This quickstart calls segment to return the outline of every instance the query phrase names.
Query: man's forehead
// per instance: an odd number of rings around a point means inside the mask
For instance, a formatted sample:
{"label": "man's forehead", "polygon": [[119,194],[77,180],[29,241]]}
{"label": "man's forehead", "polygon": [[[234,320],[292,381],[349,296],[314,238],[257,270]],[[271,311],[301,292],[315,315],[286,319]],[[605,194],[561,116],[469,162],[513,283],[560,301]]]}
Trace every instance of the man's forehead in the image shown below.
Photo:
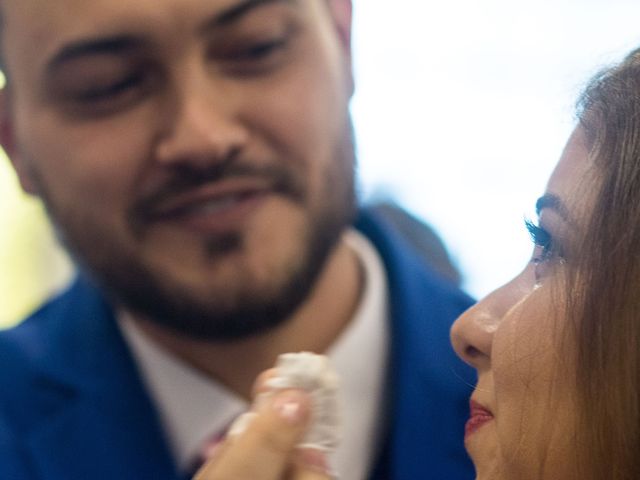
{"label": "man's forehead", "polygon": [[208,9],[214,11],[218,9],[222,11],[242,4],[257,5],[271,3],[304,4],[304,0],[139,0],[133,1],[127,0],[0,0],[0,8],[10,16],[17,15],[21,17],[50,19],[64,16],[65,13],[72,12],[76,13],[69,20],[85,15],[102,13],[106,15],[110,13],[117,16],[126,15],[148,14],[154,11],[181,10],[192,8]]}
{"label": "man's forehead", "polygon": [[[211,9],[228,7],[239,0],[157,0],[153,1],[147,0],[62,0],[0,0],[5,16],[12,20],[25,20],[47,22],[51,23],[62,18],[66,19],[71,23],[82,18],[102,15],[115,16],[148,14],[155,11],[149,7],[156,6],[155,10],[160,12],[170,9],[188,8],[201,4],[208,4]],[[75,13],[70,17],[66,17],[69,12]]]}
{"label": "man's forehead", "polygon": [[234,19],[241,18],[244,14],[268,5],[287,5],[301,11],[305,10],[314,18],[318,12],[311,13],[316,2],[302,0],[119,0],[0,0],[6,4],[4,9],[5,24],[14,26],[15,33],[36,35],[35,31],[57,34],[87,34],[113,31],[119,29],[172,28],[182,27],[189,28],[206,18],[218,16],[228,16]]}

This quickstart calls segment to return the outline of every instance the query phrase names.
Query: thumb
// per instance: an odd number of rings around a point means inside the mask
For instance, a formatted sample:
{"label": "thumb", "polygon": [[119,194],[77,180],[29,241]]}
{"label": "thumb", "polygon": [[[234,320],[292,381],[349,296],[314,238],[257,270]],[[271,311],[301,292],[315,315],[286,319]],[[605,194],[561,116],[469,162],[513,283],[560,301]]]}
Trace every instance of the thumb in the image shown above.
{"label": "thumb", "polygon": [[285,390],[260,404],[254,418],[250,423],[246,431],[225,441],[217,455],[203,467],[195,478],[197,480],[279,480],[284,478],[294,456],[296,446],[303,436],[310,419],[311,409],[311,400],[307,393],[299,390]]}

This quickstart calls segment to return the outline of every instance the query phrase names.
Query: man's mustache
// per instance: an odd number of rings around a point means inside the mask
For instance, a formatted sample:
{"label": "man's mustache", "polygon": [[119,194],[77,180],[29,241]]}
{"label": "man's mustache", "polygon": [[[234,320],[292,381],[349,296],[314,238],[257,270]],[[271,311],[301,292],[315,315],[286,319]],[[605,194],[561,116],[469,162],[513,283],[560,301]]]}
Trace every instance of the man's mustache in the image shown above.
{"label": "man's mustache", "polygon": [[301,176],[296,176],[290,169],[280,165],[254,165],[243,163],[224,163],[206,168],[193,168],[176,170],[170,178],[162,185],[149,194],[139,199],[132,208],[130,218],[137,224],[153,217],[159,206],[169,201],[173,198],[210,184],[236,178],[248,178],[259,179],[273,192],[287,197],[297,202],[304,202],[306,195],[306,188],[300,180]]}

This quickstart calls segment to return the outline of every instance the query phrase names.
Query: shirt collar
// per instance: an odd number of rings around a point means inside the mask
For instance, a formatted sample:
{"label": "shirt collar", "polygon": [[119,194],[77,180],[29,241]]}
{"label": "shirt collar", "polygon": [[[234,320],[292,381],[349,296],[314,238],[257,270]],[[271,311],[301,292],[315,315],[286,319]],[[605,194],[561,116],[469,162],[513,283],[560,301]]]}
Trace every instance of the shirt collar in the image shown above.
{"label": "shirt collar", "polygon": [[232,420],[248,408],[247,402],[223,385],[214,381],[179,358],[163,349],[144,334],[131,319],[124,315],[119,318],[119,324],[136,361],[144,383],[158,411],[163,429],[179,469],[183,471],[188,471],[200,454],[202,447],[208,439],[225,430]]}

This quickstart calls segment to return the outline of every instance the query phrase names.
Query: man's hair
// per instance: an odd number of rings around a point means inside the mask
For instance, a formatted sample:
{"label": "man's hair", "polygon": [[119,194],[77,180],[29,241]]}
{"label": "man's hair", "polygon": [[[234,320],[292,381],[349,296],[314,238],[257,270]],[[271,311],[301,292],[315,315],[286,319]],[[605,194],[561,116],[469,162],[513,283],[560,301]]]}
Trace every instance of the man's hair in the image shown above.
{"label": "man's hair", "polygon": [[0,71],[6,75],[4,62],[3,47],[4,17],[3,13],[1,0],[0,1]]}
{"label": "man's hair", "polygon": [[5,20],[3,8],[3,0],[0,0],[0,71],[4,76],[8,83],[8,75],[6,69],[4,53],[4,42]]}
{"label": "man's hair", "polygon": [[596,167],[595,184],[584,187],[583,192],[595,187],[595,203],[574,258],[567,263],[570,272],[568,284],[569,340],[577,342],[576,381],[579,420],[577,428],[579,467],[584,469],[580,478],[617,480],[640,479],[640,456],[637,449],[640,444],[640,48],[629,54],[624,61],[596,76],[587,87],[578,104],[579,123],[586,136],[589,155]]}

